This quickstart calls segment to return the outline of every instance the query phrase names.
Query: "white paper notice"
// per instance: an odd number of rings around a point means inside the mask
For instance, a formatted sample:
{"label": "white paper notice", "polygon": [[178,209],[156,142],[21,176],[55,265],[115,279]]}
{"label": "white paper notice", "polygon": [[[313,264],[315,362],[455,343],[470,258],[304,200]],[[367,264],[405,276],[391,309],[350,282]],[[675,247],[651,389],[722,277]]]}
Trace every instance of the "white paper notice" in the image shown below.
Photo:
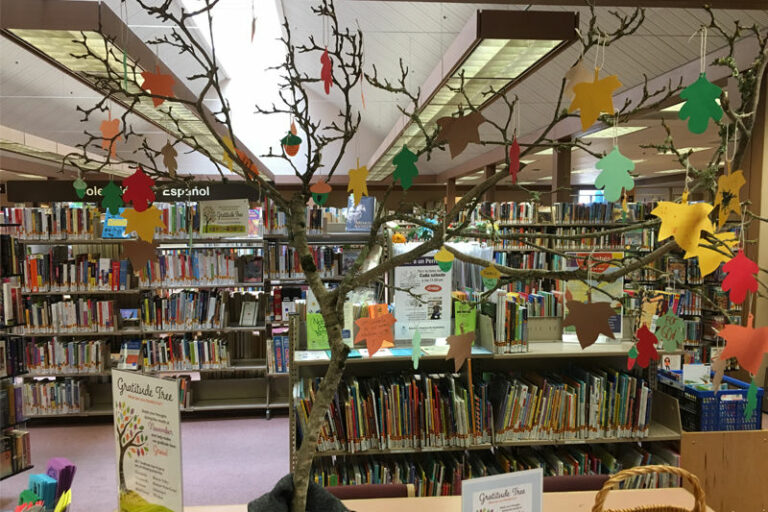
{"label": "white paper notice", "polygon": [[540,468],[527,471],[523,471],[462,481],[462,512],[541,512],[542,498],[543,473]]}
{"label": "white paper notice", "polygon": [[156,512],[183,512],[182,496],[181,446],[178,384],[176,380],[167,380],[134,373],[112,370],[113,406],[119,489],[120,511],[149,510]]}

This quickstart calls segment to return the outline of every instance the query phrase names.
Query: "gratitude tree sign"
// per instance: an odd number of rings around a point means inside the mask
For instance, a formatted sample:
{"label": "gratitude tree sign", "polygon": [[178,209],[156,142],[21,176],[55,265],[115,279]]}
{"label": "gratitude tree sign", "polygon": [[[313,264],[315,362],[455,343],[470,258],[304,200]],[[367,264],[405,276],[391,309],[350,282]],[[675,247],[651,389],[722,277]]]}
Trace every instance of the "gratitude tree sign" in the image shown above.
{"label": "gratitude tree sign", "polygon": [[134,373],[112,370],[112,394],[119,488],[119,511],[124,512],[144,511],[161,512],[182,512],[181,440],[178,383],[174,380],[167,380]]}

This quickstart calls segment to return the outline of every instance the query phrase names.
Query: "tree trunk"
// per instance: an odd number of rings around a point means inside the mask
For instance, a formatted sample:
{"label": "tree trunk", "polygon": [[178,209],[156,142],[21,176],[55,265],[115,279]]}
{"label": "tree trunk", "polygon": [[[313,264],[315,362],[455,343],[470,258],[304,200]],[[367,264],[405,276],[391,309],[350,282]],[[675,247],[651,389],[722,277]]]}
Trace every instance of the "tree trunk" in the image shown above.
{"label": "tree trunk", "polygon": [[120,457],[118,462],[119,476],[119,488],[122,493],[126,490],[126,486],[124,468],[124,464],[123,466],[125,455],[128,449],[128,445],[121,447]]}

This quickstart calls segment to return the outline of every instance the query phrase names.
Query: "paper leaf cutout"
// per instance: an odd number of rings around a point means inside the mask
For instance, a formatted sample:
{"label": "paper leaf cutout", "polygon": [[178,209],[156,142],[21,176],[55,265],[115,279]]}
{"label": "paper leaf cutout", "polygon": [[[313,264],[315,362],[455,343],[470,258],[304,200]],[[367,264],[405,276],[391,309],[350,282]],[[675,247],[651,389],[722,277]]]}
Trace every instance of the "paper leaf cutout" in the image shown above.
{"label": "paper leaf cutout", "polygon": [[728,219],[730,213],[732,212],[738,216],[741,216],[740,191],[745,182],[742,170],[738,170],[731,173],[721,175],[718,179],[718,188],[714,203],[714,206],[719,206],[718,217],[718,227],[721,228]]}
{"label": "paper leaf cutout", "polygon": [[[230,153],[226,151],[222,151],[222,160],[229,170],[230,172],[234,172],[234,160],[230,157]],[[226,148],[233,154],[235,154],[235,150],[233,140],[227,136],[222,136],[222,140]]]}
{"label": "paper leaf cutout", "polygon": [[566,82],[563,95],[571,101],[575,98],[574,87],[576,84],[593,81],[593,71],[583,65],[582,58],[565,74]]}
{"label": "paper leaf cutout", "polygon": [[480,112],[475,111],[465,116],[453,117],[449,116],[440,118],[436,121],[439,127],[439,132],[435,140],[438,143],[448,143],[451,157],[454,158],[462,153],[470,142],[479,143],[480,141],[478,130],[479,125],[486,121]]}
{"label": "paper leaf cutout", "polygon": [[87,183],[79,176],[73,183],[73,187],[75,191],[78,198],[82,199],[85,195],[87,187]]}
{"label": "paper leaf cutout", "polygon": [[568,315],[563,320],[563,326],[574,326],[576,330],[576,334],[582,349],[584,349],[594,344],[600,333],[612,339],[615,339],[609,320],[617,314],[609,302],[596,302],[586,303],[573,300],[567,300]]}
{"label": "paper leaf cutout", "polygon": [[127,208],[122,212],[121,216],[127,220],[125,232],[130,233],[135,231],[140,239],[149,242],[153,241],[156,228],[166,228],[162,220],[162,212],[153,205],[147,209],[142,211],[138,211],[133,208]]}
{"label": "paper leaf cutout", "polygon": [[620,153],[619,148],[615,146],[611,152],[596,163],[595,167],[602,171],[597,178],[594,185],[598,189],[604,189],[604,196],[606,201],[615,202],[621,197],[623,189],[631,191],[634,187],[634,180],[629,172],[635,170],[635,165],[633,161]]}
{"label": "paper leaf cutout", "polygon": [[368,196],[367,179],[369,172],[366,166],[360,166],[358,161],[358,167],[349,171],[348,176],[348,184],[347,191],[353,193],[354,203],[356,207],[360,202],[363,196]]}
{"label": "paper leaf cutout", "polygon": [[[141,86],[142,89],[149,92],[153,95],[167,97],[173,97],[173,91],[174,79],[172,75],[161,73],[159,66],[156,66],[156,71],[153,73],[149,71],[143,71],[141,74],[144,80]],[[154,107],[160,106],[165,100],[165,98],[157,97],[152,97]]]}
{"label": "paper leaf cutout", "polygon": [[[698,245],[695,250],[686,252],[685,259],[697,257],[700,270],[702,277],[710,274],[716,270],[721,263],[729,261],[731,257],[727,252],[726,248],[718,245],[717,249],[712,249]],[[739,241],[733,232],[723,232],[712,235],[729,247],[735,247]],[[715,245],[708,242],[702,242],[708,246]]]}
{"label": "paper leaf cutout", "polygon": [[392,327],[397,321],[391,313],[388,312],[374,317],[363,317],[355,320],[355,324],[360,328],[355,338],[355,343],[359,343],[365,340],[369,357],[373,356],[379,349],[385,341],[393,341]]}
{"label": "paper leaf cutout", "polygon": [[661,201],[651,214],[658,217],[662,220],[658,236],[659,241],[672,237],[684,251],[694,251],[698,246],[702,231],[714,232],[714,227],[708,217],[714,206],[704,203],[689,204],[686,200],[680,204],[672,202]]}
{"label": "paper leaf cutout", "polygon": [[436,254],[434,258],[436,261],[439,267],[443,272],[447,272],[451,270],[453,262],[455,258],[454,254],[449,251],[443,245],[440,250]]}
{"label": "paper leaf cutout", "polygon": [[418,369],[421,355],[421,335],[417,328],[413,335],[412,344],[412,353],[413,369],[416,370]]}
{"label": "paper leaf cutout", "polygon": [[321,78],[323,82],[326,95],[330,94],[330,89],[333,83],[332,68],[332,61],[330,57],[326,48],[322,55],[320,59],[322,67],[321,68]]}
{"label": "paper leaf cutout", "polygon": [[727,359],[720,357],[711,361],[711,369],[714,373],[712,380],[712,389],[717,393],[720,387],[725,370],[727,365]]}
{"label": "paper leaf cutout", "polygon": [[707,80],[705,73],[701,73],[698,79],[680,93],[680,98],[686,100],[679,112],[679,118],[682,120],[688,119],[688,127],[691,132],[697,134],[705,133],[710,118],[717,122],[722,118],[723,110],[715,100],[720,97],[722,89]]}
{"label": "paper leaf cutout", "polygon": [[454,371],[458,373],[467,358],[471,357],[471,349],[475,338],[475,334],[474,330],[469,332],[457,335],[451,335],[447,337],[446,341],[449,346],[448,352],[446,356],[446,360],[450,359],[454,359]]}
{"label": "paper leaf cutout", "polygon": [[494,265],[490,265],[482,269],[480,273],[483,284],[486,288],[493,288],[497,285],[498,281],[501,276],[501,272]]}
{"label": "paper leaf cutout", "polygon": [[120,214],[120,209],[124,204],[122,198],[122,189],[111,180],[102,190],[102,197],[101,206],[111,214],[116,215]]}
{"label": "paper leaf cutout", "polygon": [[635,345],[633,345],[628,352],[627,369],[627,370],[631,370],[634,366],[636,362],[637,356],[638,358],[638,353],[637,349]]}
{"label": "paper leaf cutout", "polygon": [[753,377],[750,382],[747,394],[747,402],[745,405],[743,414],[745,419],[751,418],[753,414],[757,407],[757,400],[758,388]]}
{"label": "paper leaf cutout", "polygon": [[329,195],[332,189],[328,183],[324,181],[321,181],[314,184],[310,187],[310,191],[312,194],[312,198],[314,202],[321,206],[327,202]]}
{"label": "paper leaf cutout", "polygon": [[119,118],[111,119],[111,112],[108,112],[108,119],[101,122],[100,127],[100,131],[102,135],[101,148],[109,151],[110,157],[116,157],[116,147],[117,141],[121,140],[120,131],[120,122]]}
{"label": "paper leaf cutout", "polygon": [[157,246],[152,243],[138,240],[136,241],[129,241],[123,242],[123,257],[128,258],[130,261],[134,272],[136,273],[143,269],[148,261],[158,261]]}
{"label": "paper leaf cutout", "polygon": [[519,172],[520,168],[520,147],[516,137],[514,137],[509,149],[509,158],[510,162],[509,167],[510,176],[512,177],[512,183],[515,184],[517,183],[517,176]]}
{"label": "paper leaf cutout", "polygon": [[613,92],[622,85],[616,75],[611,75],[599,80],[599,70],[596,68],[594,72],[594,77],[593,81],[575,84],[573,88],[574,94],[574,98],[567,112],[572,113],[580,109],[580,114],[582,130],[587,130],[597,119],[601,113],[614,113],[613,98]]}
{"label": "paper leaf cutout", "polygon": [[155,181],[145,174],[140,166],[134,173],[134,174],[122,180],[122,186],[126,189],[122,197],[123,201],[127,204],[132,204],[134,210],[140,212],[146,210],[149,206],[149,204],[155,201],[155,194],[152,189]]}
{"label": "paper leaf cutout", "polygon": [[400,180],[401,185],[404,190],[410,189],[413,183],[413,179],[418,175],[418,170],[415,164],[418,159],[418,156],[411,152],[405,144],[399,153],[393,158],[393,163],[396,167],[393,173],[393,180]]}
{"label": "paper leaf cutout", "polygon": [[726,263],[723,267],[724,272],[728,274],[722,281],[722,290],[729,292],[729,297],[732,302],[736,304],[742,304],[746,298],[747,290],[756,293],[758,289],[758,282],[756,278],[759,268],[757,264],[748,258],[744,254],[743,250],[739,250],[736,256]]}
{"label": "paper leaf cutout", "polygon": [[658,342],[657,337],[649,330],[647,326],[643,325],[635,332],[638,339],[636,345],[638,353],[637,360],[638,365],[643,368],[647,368],[651,360],[659,360],[659,355],[655,347]]}
{"label": "paper leaf cutout", "polygon": [[768,352],[768,327],[764,327],[756,329],[753,328],[753,315],[749,313],[747,327],[733,324],[728,324],[719,331],[718,335],[726,340],[726,345],[719,358],[724,359],[735,357],[741,367],[748,371],[753,375],[757,373],[761,365],[764,353]]}
{"label": "paper leaf cutout", "polygon": [[281,144],[285,153],[289,156],[294,156],[298,153],[302,139],[297,135],[297,131],[294,121],[291,124],[290,130],[286,136],[281,139]]}
{"label": "paper leaf cutout", "polygon": [[178,166],[176,158],[178,154],[174,147],[168,142],[161,148],[160,152],[163,156],[163,163],[167,169],[171,177],[174,178],[176,177],[177,171]]}
{"label": "paper leaf cutout", "polygon": [[684,320],[675,315],[669,310],[664,315],[659,318],[656,324],[656,336],[663,344],[664,351],[671,352],[678,350],[685,340],[686,334],[686,324]]}

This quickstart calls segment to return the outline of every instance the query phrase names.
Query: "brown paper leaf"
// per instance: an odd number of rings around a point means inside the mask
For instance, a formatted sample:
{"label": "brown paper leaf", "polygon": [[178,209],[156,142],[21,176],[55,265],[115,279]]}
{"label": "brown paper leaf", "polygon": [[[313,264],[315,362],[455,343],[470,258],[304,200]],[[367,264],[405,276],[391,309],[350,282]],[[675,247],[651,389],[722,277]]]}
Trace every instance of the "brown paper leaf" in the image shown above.
{"label": "brown paper leaf", "polygon": [[466,359],[471,357],[471,350],[475,337],[475,332],[471,331],[458,335],[451,335],[447,337],[447,342],[449,346],[449,350],[446,356],[446,360],[450,359],[454,359],[454,364],[455,372],[459,372]]}
{"label": "brown paper leaf", "polygon": [[563,321],[563,326],[575,326],[577,337],[582,348],[586,348],[594,344],[600,333],[612,339],[615,339],[609,323],[609,319],[617,314],[608,302],[603,302],[585,303],[572,300],[568,300],[566,304],[569,312]]}
{"label": "brown paper leaf", "polygon": [[442,143],[448,143],[452,159],[463,152],[470,142],[476,143],[480,142],[478,128],[485,120],[481,113],[475,111],[465,116],[455,117],[443,117],[437,120],[440,130],[435,142]]}
{"label": "brown paper leaf", "polygon": [[137,241],[129,241],[123,242],[123,257],[129,259],[133,268],[134,272],[137,272],[145,266],[148,261],[158,261],[157,248],[156,244],[139,240]]}
{"label": "brown paper leaf", "polygon": [[176,158],[178,154],[174,147],[168,142],[161,148],[160,152],[163,156],[163,163],[166,167],[168,171],[171,178],[175,178],[176,176],[178,166]]}
{"label": "brown paper leaf", "polygon": [[723,358],[718,358],[711,361],[711,370],[715,372],[714,376],[712,380],[712,389],[716,392],[719,390],[727,363],[727,360]]}

